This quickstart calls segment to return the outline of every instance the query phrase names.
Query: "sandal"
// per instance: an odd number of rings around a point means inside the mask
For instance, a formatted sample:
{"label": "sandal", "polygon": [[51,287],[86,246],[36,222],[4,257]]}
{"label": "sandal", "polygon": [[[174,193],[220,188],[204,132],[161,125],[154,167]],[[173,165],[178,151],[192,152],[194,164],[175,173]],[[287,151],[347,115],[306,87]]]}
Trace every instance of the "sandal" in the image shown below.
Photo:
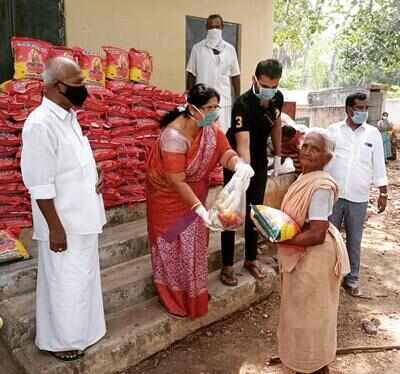
{"label": "sandal", "polygon": [[71,351],[54,352],[50,351],[48,352],[54,357],[62,361],[73,361],[78,359],[84,356],[84,352],[79,350],[73,350]]}
{"label": "sandal", "polygon": [[238,282],[238,281],[237,277],[236,277],[233,269],[228,270],[224,268],[221,270],[220,277],[220,281],[225,285],[232,287],[237,286]]}
{"label": "sandal", "polygon": [[244,266],[244,267],[255,279],[260,280],[264,279],[266,276],[266,275],[263,271],[257,264],[255,261],[245,261]]}

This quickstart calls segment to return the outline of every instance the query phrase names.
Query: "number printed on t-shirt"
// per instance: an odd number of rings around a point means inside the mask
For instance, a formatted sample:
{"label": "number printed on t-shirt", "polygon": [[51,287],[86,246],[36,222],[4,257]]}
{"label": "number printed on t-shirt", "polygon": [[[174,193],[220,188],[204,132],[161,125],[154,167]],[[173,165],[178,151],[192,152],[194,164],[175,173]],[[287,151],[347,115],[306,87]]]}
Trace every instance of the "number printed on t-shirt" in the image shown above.
{"label": "number printed on t-shirt", "polygon": [[238,128],[242,128],[243,126],[243,120],[242,116],[236,116],[235,119],[235,127]]}

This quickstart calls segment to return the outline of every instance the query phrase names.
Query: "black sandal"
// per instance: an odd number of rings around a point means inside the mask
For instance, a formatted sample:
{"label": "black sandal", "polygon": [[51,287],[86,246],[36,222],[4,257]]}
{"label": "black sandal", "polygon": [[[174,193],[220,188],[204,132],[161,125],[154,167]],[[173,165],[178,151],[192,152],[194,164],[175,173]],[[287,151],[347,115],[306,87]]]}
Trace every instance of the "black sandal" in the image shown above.
{"label": "black sandal", "polygon": [[55,352],[49,351],[49,352],[51,355],[59,360],[64,361],[74,361],[84,356],[84,352],[79,350],[73,350],[71,351]]}
{"label": "black sandal", "polygon": [[220,281],[225,285],[232,287],[237,286],[238,282],[237,276],[236,278],[233,268],[232,270],[230,270],[222,269],[220,275]]}

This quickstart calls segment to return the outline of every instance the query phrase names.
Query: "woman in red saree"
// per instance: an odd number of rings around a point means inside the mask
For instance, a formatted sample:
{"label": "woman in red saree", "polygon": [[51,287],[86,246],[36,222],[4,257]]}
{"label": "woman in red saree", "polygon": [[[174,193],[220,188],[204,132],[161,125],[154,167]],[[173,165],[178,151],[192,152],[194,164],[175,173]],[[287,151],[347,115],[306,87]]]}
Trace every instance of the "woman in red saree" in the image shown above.
{"label": "woman in red saree", "polygon": [[251,178],[252,170],[250,166],[241,162],[237,155],[230,147],[225,135],[216,123],[219,106],[219,94],[213,89],[199,83],[188,93],[188,105],[184,111],[175,110],[167,114],[161,121],[162,132],[149,157],[146,182],[148,231],[152,262],[154,284],[162,303],[171,315],[181,317],[189,316],[192,320],[208,313],[208,270],[207,257],[209,216],[204,206],[208,194],[209,176],[218,163],[231,170],[235,170],[243,177]]}

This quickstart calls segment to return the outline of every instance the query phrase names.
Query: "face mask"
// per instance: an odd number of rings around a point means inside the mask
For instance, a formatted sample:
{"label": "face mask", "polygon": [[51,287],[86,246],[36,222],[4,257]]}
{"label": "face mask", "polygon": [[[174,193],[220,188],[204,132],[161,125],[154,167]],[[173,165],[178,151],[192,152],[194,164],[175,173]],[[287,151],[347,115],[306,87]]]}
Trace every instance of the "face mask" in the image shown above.
{"label": "face mask", "polygon": [[207,44],[209,47],[214,48],[218,46],[218,45],[222,40],[222,30],[220,29],[211,29],[207,31],[207,37],[206,35]]}
{"label": "face mask", "polygon": [[204,118],[200,120],[197,120],[197,125],[202,128],[211,126],[218,118],[219,116],[219,111],[217,110],[209,112],[202,113],[199,109],[194,106],[195,109],[204,116]]}
{"label": "face mask", "polygon": [[354,111],[353,114],[352,118],[352,122],[357,125],[361,125],[365,122],[367,121],[368,116],[368,112],[358,111]]}
{"label": "face mask", "polygon": [[277,91],[277,88],[265,88],[261,86],[257,79],[256,80],[259,91],[258,93],[255,92],[255,88],[253,84],[253,93],[261,100],[268,100],[272,99],[275,95]]}
{"label": "face mask", "polygon": [[74,106],[81,107],[85,101],[88,95],[88,93],[87,89],[85,85],[79,86],[71,86],[66,84],[62,82],[59,82],[64,85],[67,89],[65,93],[61,92]]}
{"label": "face mask", "polygon": [[211,29],[207,31],[207,41],[215,41],[220,42],[218,41],[222,40],[222,30],[220,29]]}

